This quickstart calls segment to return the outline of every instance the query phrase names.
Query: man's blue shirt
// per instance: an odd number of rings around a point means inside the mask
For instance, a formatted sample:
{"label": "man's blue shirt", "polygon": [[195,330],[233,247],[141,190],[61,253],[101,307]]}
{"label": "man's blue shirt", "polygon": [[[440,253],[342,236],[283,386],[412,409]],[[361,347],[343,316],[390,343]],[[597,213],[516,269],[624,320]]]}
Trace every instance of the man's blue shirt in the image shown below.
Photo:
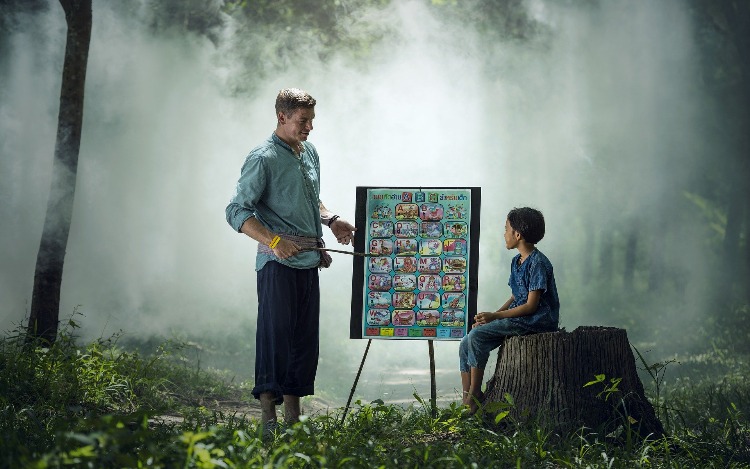
{"label": "man's blue shirt", "polygon": [[[319,206],[320,182],[320,172],[319,157],[315,148],[311,143],[302,142],[303,149],[298,158],[289,146],[274,133],[268,139],[249,153],[244,162],[235,192],[226,209],[226,219],[233,229],[240,232],[242,226],[247,219],[254,217],[265,227],[274,233],[278,233],[317,238],[322,237]],[[256,270],[260,270],[270,259],[295,268],[312,268],[318,266],[320,259],[319,253],[315,251],[306,251],[286,259],[279,259],[269,254],[258,253],[256,259]]]}
{"label": "man's blue shirt", "polygon": [[557,331],[559,322],[559,300],[554,277],[552,264],[546,256],[536,248],[523,263],[519,265],[520,253],[512,259],[510,277],[508,282],[515,300],[510,304],[509,309],[524,304],[528,301],[529,292],[535,290],[542,290],[541,298],[536,312],[527,316],[508,318],[534,332],[540,332]]}

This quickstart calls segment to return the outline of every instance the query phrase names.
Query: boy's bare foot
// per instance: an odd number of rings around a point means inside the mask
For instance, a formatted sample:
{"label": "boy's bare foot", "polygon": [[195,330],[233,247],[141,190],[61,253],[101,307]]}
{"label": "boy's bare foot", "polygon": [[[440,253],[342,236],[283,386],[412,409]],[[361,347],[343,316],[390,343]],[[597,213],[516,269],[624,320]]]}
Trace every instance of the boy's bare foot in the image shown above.
{"label": "boy's bare foot", "polygon": [[480,406],[484,399],[484,394],[481,390],[477,395],[473,395],[467,392],[469,402],[464,405],[468,405],[469,409],[468,414],[473,415],[477,412]]}

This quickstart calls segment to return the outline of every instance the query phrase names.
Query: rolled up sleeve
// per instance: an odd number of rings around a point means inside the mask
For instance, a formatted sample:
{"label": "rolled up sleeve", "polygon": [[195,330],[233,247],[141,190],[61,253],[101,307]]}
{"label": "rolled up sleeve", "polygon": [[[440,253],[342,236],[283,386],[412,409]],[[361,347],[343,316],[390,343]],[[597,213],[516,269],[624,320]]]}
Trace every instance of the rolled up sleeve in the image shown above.
{"label": "rolled up sleeve", "polygon": [[242,226],[247,219],[256,216],[256,204],[263,193],[266,182],[265,172],[263,167],[262,158],[253,155],[249,155],[242,167],[241,174],[236,186],[235,192],[225,210],[227,223],[236,231],[240,232]]}

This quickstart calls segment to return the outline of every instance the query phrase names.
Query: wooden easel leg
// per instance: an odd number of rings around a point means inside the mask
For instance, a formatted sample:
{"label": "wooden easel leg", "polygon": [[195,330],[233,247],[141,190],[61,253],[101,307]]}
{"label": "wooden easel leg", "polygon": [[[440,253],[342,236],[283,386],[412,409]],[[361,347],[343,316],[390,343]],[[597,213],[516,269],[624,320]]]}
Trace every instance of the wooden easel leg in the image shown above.
{"label": "wooden easel leg", "polygon": [[436,379],[435,368],[434,347],[433,340],[428,340],[430,367],[431,389],[431,412],[433,419],[437,416],[436,393]]}
{"label": "wooden easel leg", "polygon": [[359,379],[371,344],[372,340],[373,339],[369,339],[363,356],[357,373],[346,404],[342,417],[341,421],[341,425],[343,425],[346,416],[349,408]]}

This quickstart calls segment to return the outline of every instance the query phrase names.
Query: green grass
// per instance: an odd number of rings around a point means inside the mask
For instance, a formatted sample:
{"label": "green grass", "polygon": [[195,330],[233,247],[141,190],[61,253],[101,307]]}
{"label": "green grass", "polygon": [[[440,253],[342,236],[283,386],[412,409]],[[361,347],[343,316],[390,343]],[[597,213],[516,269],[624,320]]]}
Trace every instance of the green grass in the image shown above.
{"label": "green grass", "polygon": [[[456,467],[561,467],[621,468],[644,467],[750,467],[750,431],[747,416],[750,411],[750,382],[746,379],[747,361],[719,350],[684,359],[688,372],[671,381],[664,378],[673,361],[651,366],[645,373],[653,379],[644,383],[669,436],[653,441],[643,441],[621,428],[618,434],[600,435],[585,429],[564,436],[534,424],[519,425],[505,418],[499,427],[486,424],[481,418],[467,416],[460,406],[452,405],[432,411],[427,401],[416,394],[413,405],[405,408],[380,402],[356,402],[342,423],[342,410],[304,418],[301,422],[278,432],[272,440],[263,440],[256,420],[228,410],[203,404],[210,401],[250,399],[245,385],[231,383],[223,373],[200,369],[186,359],[186,345],[168,340],[147,355],[118,346],[118,335],[79,346],[71,335],[76,326],[72,320],[53,346],[46,348],[27,345],[22,334],[0,340],[0,467],[130,467],[195,468],[294,467]],[[163,420],[164,415],[179,415],[181,419]]]}

